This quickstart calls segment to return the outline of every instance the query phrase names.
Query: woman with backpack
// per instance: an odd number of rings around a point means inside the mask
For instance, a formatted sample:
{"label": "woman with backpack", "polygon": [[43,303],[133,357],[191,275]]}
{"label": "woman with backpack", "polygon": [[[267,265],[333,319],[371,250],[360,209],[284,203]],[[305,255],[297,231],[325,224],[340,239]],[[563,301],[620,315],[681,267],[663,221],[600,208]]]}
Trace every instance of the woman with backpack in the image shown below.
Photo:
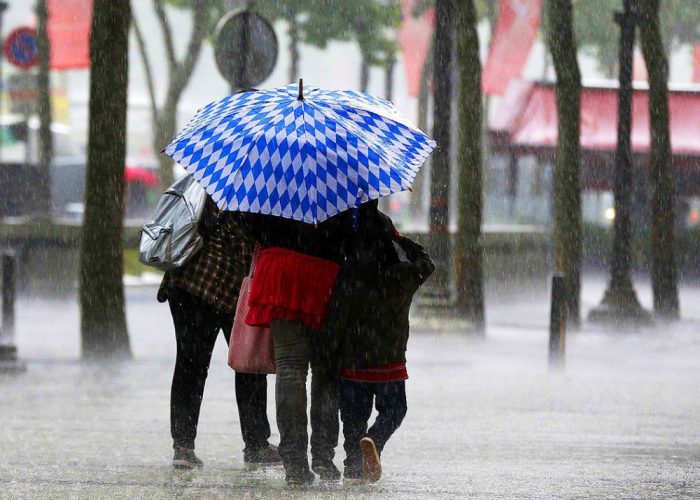
{"label": "woman with backpack", "polygon": [[[167,272],[158,291],[158,301],[168,301],[173,319],[177,344],[177,355],[171,390],[171,430],[174,451],[173,466],[180,469],[189,469],[202,467],[202,462],[195,454],[195,440],[204,387],[214,346],[220,330],[229,342],[240,285],[249,268],[254,242],[240,229],[238,213],[220,211],[207,194],[199,229],[203,242],[202,248],[181,267]],[[235,389],[244,446],[244,462],[248,464],[272,464],[280,461],[276,448],[269,444],[270,428],[267,417],[267,384],[266,375],[235,373]]]}

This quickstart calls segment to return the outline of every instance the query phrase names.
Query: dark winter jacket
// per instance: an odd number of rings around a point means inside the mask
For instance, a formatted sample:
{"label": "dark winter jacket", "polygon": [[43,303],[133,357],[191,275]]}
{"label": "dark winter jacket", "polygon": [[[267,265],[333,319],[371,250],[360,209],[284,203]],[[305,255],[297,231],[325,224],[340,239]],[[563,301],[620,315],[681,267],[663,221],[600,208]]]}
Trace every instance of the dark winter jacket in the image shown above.
{"label": "dark winter jacket", "polygon": [[248,234],[264,247],[278,247],[340,263],[344,260],[344,244],[349,233],[350,225],[349,214],[339,214],[317,225],[310,224],[275,216],[247,213],[243,214],[244,226]]}
{"label": "dark winter jacket", "polygon": [[332,301],[326,324],[326,331],[334,338],[342,369],[355,369],[370,368],[396,362],[406,362],[405,354],[409,333],[409,310],[414,294],[433,272],[436,266],[421,245],[404,237],[398,237],[394,240],[407,257],[404,261],[386,256],[386,252],[394,251],[393,247],[388,250],[381,245],[358,251],[354,257],[348,259],[342,266],[335,284]]}

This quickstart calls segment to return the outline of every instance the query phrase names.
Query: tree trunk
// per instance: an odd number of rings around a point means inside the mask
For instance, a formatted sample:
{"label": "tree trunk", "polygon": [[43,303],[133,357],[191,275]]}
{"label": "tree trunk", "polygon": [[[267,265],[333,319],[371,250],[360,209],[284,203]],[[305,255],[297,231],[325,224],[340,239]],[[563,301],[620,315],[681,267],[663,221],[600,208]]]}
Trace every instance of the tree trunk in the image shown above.
{"label": "tree trunk", "polygon": [[478,333],[483,334],[485,329],[484,295],[483,286],[483,250],[481,236],[483,201],[483,186],[482,129],[483,113],[481,89],[481,67],[479,57],[479,42],[477,30],[477,17],[473,0],[464,0],[459,2],[455,14],[457,45],[457,58],[460,82],[459,95],[459,128],[460,132],[459,155],[458,230],[455,252],[457,268],[457,299],[459,308],[472,323]]}
{"label": "tree trunk", "polygon": [[[429,86],[432,76],[432,64],[433,58],[432,41],[431,46],[423,65],[421,73],[418,101],[418,108],[417,112],[418,128],[423,131],[428,131],[429,91]],[[419,171],[413,182],[413,191],[411,197],[411,211],[412,215],[422,214],[426,199],[424,191],[427,176],[432,160],[429,158],[424,166]]]}
{"label": "tree trunk", "polygon": [[129,0],[94,0],[90,47],[91,72],[90,77],[88,160],[86,177],[85,208],[81,246],[80,289],[82,351],[84,359],[117,359],[131,357],[125,314],[123,279],[123,254],[124,170],[126,147],[126,131],[128,68],[128,36],[131,13]]}
{"label": "tree trunk", "polygon": [[385,71],[385,98],[389,101],[393,101],[394,87],[394,71],[396,60],[395,56],[388,52],[387,57]]}
{"label": "tree trunk", "polygon": [[436,0],[436,25],[434,43],[433,75],[434,91],[433,136],[438,145],[432,156],[431,181],[431,198],[429,219],[431,238],[431,251],[437,267],[433,282],[434,286],[446,292],[450,287],[449,214],[450,173],[449,162],[451,116],[453,23],[453,7],[452,0]]}
{"label": "tree trunk", "polygon": [[290,66],[289,67],[289,81],[293,83],[297,81],[299,77],[299,61],[300,57],[299,48],[299,28],[297,19],[295,14],[291,13],[288,17],[289,31],[288,30],[289,40]]}
{"label": "tree trunk", "polygon": [[427,131],[428,125],[429,104],[430,90],[430,83],[433,77],[433,66],[434,52],[433,48],[434,40],[433,40],[430,47],[422,68],[419,91],[418,102],[418,125],[421,130]]}
{"label": "tree trunk", "polygon": [[158,153],[159,169],[159,178],[162,192],[164,191],[174,182],[173,169],[173,162],[171,158],[161,152],[169,142],[173,139],[177,132],[177,104],[170,103],[166,102],[162,107],[158,115],[154,120],[154,151]]}
{"label": "tree trunk", "polygon": [[40,180],[37,188],[40,194],[36,199],[39,203],[37,210],[40,215],[49,215],[51,207],[51,187],[50,174],[53,152],[53,144],[51,128],[52,116],[52,111],[50,91],[50,72],[49,68],[50,48],[47,30],[48,13],[47,6],[47,0],[38,0],[36,5],[37,23],[37,46],[39,54],[39,66],[37,74],[37,104],[40,125],[39,129],[38,167],[40,171]]}
{"label": "tree trunk", "polygon": [[674,237],[675,220],[674,207],[674,183],[672,171],[672,157],[669,126],[668,81],[668,64],[662,39],[659,18],[659,0],[643,0],[640,2],[642,18],[640,25],[640,36],[643,54],[648,71],[651,144],[649,171],[651,175],[652,191],[651,217],[652,282],[654,310],[657,315],[667,319],[679,319],[679,307]]}
{"label": "tree trunk", "polygon": [[576,40],[573,29],[572,8],[571,0],[549,0],[546,4],[549,10],[549,30],[548,44],[556,74],[556,91],[558,126],[558,139],[555,157],[554,182],[554,216],[555,220],[554,235],[555,271],[564,275],[566,294],[567,318],[573,325],[578,326],[580,322],[580,300],[582,241],[582,229],[580,171],[580,108],[581,76],[577,60]]}
{"label": "tree trunk", "polygon": [[[394,71],[396,59],[392,52],[387,52],[385,63],[385,87],[384,98],[388,101],[393,101],[394,85]],[[387,214],[391,213],[391,203],[389,197],[380,198],[379,207],[381,211]]]}
{"label": "tree trunk", "polygon": [[370,67],[368,59],[365,53],[363,51],[361,60],[360,77],[360,92],[367,92],[368,87],[369,83],[369,73]]}

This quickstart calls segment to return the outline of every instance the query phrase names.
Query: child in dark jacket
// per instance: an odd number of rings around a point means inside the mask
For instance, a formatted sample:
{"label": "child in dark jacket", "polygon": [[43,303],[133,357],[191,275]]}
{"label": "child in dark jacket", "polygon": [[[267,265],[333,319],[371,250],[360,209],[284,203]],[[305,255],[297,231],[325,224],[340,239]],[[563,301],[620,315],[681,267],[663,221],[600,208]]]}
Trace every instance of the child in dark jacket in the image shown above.
{"label": "child in dark jacket", "polygon": [[[381,476],[380,455],[385,444],[401,423],[407,411],[405,381],[408,377],[405,354],[409,333],[408,315],[413,295],[432,273],[435,267],[431,259],[421,246],[398,233],[389,219],[376,209],[376,205],[368,205],[363,211],[357,246],[342,266],[335,284],[326,330],[334,333],[339,347],[340,371],[340,406],[346,456],[344,475],[349,482],[376,482]],[[375,422],[368,430],[368,423],[374,403],[378,412]],[[404,254],[404,259],[399,258],[399,253]]]}

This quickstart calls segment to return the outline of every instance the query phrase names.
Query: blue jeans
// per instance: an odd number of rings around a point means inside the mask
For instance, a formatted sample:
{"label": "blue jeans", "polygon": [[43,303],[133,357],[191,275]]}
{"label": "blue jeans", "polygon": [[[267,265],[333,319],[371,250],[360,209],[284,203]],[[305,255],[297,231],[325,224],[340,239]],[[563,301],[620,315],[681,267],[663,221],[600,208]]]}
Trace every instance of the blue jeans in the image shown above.
{"label": "blue jeans", "polygon": [[[362,459],[359,446],[360,440],[366,436],[372,438],[380,454],[389,438],[398,428],[406,415],[407,409],[405,386],[405,381],[372,383],[366,382],[357,382],[341,378],[340,389],[340,401],[341,417],[343,424],[344,448],[346,453],[345,466],[345,475],[349,477],[359,477],[362,470]],[[374,423],[368,431],[368,421],[371,415],[373,403],[376,407],[378,414]]]}
{"label": "blue jeans", "polygon": [[310,367],[312,371],[310,416],[312,433],[310,441],[312,458],[332,461],[337,443],[339,429],[338,412],[337,370],[330,366],[329,353],[324,341],[329,335],[310,331],[301,321],[276,320],[270,323],[276,359],[276,382],[275,387],[277,424],[280,435],[279,452],[287,472],[292,473],[299,470],[308,470],[307,448],[309,443],[307,427],[307,394],[306,385],[307,375]]}

